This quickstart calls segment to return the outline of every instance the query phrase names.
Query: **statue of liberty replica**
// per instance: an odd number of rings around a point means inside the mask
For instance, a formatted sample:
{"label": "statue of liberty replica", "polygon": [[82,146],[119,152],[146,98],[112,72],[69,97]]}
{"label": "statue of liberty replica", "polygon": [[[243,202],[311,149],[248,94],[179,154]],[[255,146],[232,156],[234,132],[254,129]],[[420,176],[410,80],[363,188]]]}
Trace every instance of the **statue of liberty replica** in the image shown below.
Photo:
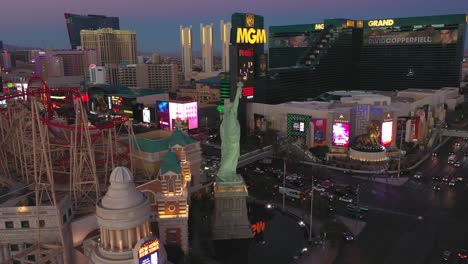
{"label": "statue of liberty replica", "polygon": [[236,172],[238,161],[240,154],[240,127],[237,115],[239,102],[243,85],[240,81],[237,85],[236,95],[234,101],[228,105],[225,104],[223,119],[220,127],[221,145],[221,163],[214,186],[215,202],[215,209],[213,231],[213,240],[252,238],[252,234],[247,214],[247,209],[246,200],[248,193],[244,182],[240,175]]}

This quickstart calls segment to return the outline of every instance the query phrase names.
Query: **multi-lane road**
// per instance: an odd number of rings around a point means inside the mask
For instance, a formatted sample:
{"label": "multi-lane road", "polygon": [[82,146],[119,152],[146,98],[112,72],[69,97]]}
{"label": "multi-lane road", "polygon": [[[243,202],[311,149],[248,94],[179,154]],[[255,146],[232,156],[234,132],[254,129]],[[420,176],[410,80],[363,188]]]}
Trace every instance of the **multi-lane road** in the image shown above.
{"label": "multi-lane road", "polygon": [[[340,181],[344,181],[353,184],[361,184],[361,201],[372,209],[368,217],[367,225],[358,237],[355,243],[346,245],[341,248],[335,263],[441,263],[441,255],[444,250],[454,250],[461,247],[468,248],[468,162],[463,163],[461,167],[457,168],[447,163],[449,152],[454,151],[460,160],[464,157],[464,152],[468,150],[468,143],[457,139],[452,139],[438,150],[438,158],[424,161],[416,171],[421,171],[425,179],[417,180],[412,178],[413,174],[409,174],[410,179],[403,186],[393,186],[380,183],[365,181],[335,173],[332,177]],[[432,176],[465,176],[464,181],[451,188],[446,184],[432,181]],[[433,186],[439,183],[442,187],[441,191],[434,191]],[[460,147],[454,148],[455,141],[462,143]]]}

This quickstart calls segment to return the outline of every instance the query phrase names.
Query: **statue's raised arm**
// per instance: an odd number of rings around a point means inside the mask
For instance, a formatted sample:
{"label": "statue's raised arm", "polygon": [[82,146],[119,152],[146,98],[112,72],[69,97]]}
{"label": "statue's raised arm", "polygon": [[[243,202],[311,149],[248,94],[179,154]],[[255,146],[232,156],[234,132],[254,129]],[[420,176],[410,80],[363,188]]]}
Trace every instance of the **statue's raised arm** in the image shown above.
{"label": "statue's raised arm", "polygon": [[237,116],[239,102],[241,95],[243,85],[240,81],[237,85],[236,95],[233,102],[230,104],[225,106],[224,110],[223,119],[220,129],[221,143],[221,162],[217,177],[218,181],[225,182],[237,182],[241,181],[236,172],[238,161],[240,154],[240,127]]}

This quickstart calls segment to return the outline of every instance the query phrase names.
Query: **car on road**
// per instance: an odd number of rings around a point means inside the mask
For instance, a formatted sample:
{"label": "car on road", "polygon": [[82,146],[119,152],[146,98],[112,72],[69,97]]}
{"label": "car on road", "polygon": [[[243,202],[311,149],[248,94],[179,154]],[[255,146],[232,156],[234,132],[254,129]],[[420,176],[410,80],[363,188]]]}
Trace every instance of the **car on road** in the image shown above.
{"label": "car on road", "polygon": [[344,202],[348,203],[352,203],[353,201],[353,199],[347,196],[343,196],[345,197],[339,197],[338,200]]}
{"label": "car on road", "polygon": [[421,172],[416,172],[413,177],[413,178],[418,179],[422,179],[423,177],[423,173]]}
{"label": "car on road", "polygon": [[433,152],[432,154],[433,155],[431,156],[436,158],[438,155],[438,153],[437,152]]}
{"label": "car on road", "polygon": [[453,145],[456,147],[460,147],[460,142],[457,142]]}
{"label": "car on road", "polygon": [[349,211],[356,212],[360,212],[360,208],[358,206],[354,204],[350,204],[346,206],[346,209]]}
{"label": "car on road", "polygon": [[357,219],[360,220],[364,220],[365,218],[364,214],[357,212],[348,212],[348,216],[351,218]]}
{"label": "car on road", "polygon": [[461,162],[460,161],[456,161],[454,164],[454,167],[460,167],[461,166]]}
{"label": "car on road", "polygon": [[449,177],[447,176],[443,176],[442,181],[444,183],[448,183],[449,179]]}
{"label": "car on road", "polygon": [[357,189],[354,188],[350,186],[349,186],[345,188],[345,190],[347,194],[356,196],[357,194]]}
{"label": "car on road", "polygon": [[460,260],[466,260],[464,261],[468,260],[468,250],[464,249],[460,249],[457,253],[457,258]]}
{"label": "car on road", "polygon": [[348,231],[346,231],[342,233],[342,238],[343,236],[344,241],[349,242],[350,242],[354,241],[354,237],[353,234]]}
{"label": "car on road", "polygon": [[458,182],[462,182],[463,181],[463,177],[462,176],[458,176],[454,179]]}
{"label": "car on road", "polygon": [[456,154],[453,152],[449,152],[449,156],[452,155]]}
{"label": "car on road", "polygon": [[441,185],[439,184],[437,184],[433,186],[433,190],[436,191],[440,191],[441,189]]}
{"label": "car on road", "polygon": [[452,254],[452,252],[448,250],[445,250],[442,254],[442,261],[443,263],[447,263],[451,260]]}
{"label": "car on road", "polygon": [[457,182],[453,179],[451,179],[448,184],[449,187],[454,187],[456,183]]}
{"label": "car on road", "polygon": [[321,196],[325,197],[330,201],[332,201],[334,199],[334,195],[324,191],[325,192],[321,192],[320,195]]}
{"label": "car on road", "polygon": [[434,181],[440,181],[441,179],[441,177],[437,176],[433,176],[432,179]]}

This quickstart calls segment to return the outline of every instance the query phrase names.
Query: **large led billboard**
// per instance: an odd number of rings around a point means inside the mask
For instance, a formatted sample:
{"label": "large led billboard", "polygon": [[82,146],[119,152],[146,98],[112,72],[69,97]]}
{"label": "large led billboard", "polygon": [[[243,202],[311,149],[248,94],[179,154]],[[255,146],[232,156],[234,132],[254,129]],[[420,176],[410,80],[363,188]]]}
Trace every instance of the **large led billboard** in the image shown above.
{"label": "large led billboard", "polygon": [[364,39],[363,44],[371,46],[376,45],[413,45],[436,44],[440,44],[444,46],[448,44],[453,44],[457,43],[458,39],[458,30],[454,29],[435,29],[431,27],[425,29],[416,31],[396,32],[392,31],[388,29],[381,29],[381,28],[369,30],[364,33]]}
{"label": "large led billboard", "polygon": [[393,127],[393,121],[382,122],[381,142],[381,143],[383,146],[387,146],[391,144],[392,143]]}
{"label": "large led billboard", "polygon": [[312,119],[312,121],[314,128],[313,136],[314,146],[323,146],[327,144],[326,139],[327,123],[327,119]]}
{"label": "large led billboard", "polygon": [[188,121],[188,129],[194,129],[198,128],[198,119],[197,106],[197,102],[181,103],[169,102],[169,113],[170,127],[172,131],[175,125],[180,125],[185,123],[183,122],[174,122],[174,120],[184,121]]}
{"label": "large led billboard", "polygon": [[297,114],[287,114],[287,135],[289,136],[293,136],[306,137],[308,132],[310,121],[310,116],[308,116]]}
{"label": "large led billboard", "polygon": [[341,146],[345,147],[349,146],[350,125],[349,123],[333,123],[332,136],[332,145],[335,146]]}
{"label": "large led billboard", "polygon": [[163,129],[170,126],[169,113],[169,102],[165,101],[157,101],[156,104],[156,109],[157,115],[159,122],[159,126],[162,130]]}

